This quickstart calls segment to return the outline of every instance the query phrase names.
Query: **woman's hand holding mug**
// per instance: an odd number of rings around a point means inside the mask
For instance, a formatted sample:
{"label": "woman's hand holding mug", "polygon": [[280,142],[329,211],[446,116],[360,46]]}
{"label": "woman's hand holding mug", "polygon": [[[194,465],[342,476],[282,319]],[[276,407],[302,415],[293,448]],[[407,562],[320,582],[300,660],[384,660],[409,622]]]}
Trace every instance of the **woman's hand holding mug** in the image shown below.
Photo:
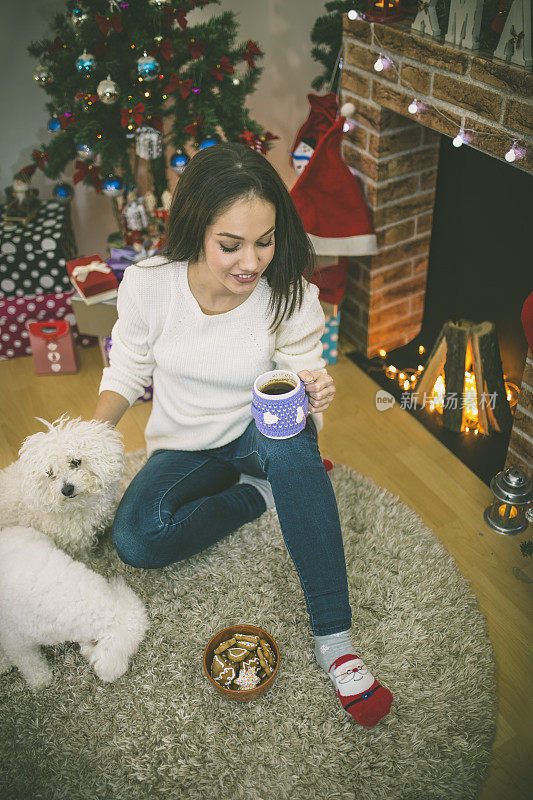
{"label": "woman's hand holding mug", "polygon": [[320,372],[312,372],[308,370],[303,370],[297,373],[305,385],[305,390],[308,396],[309,408],[310,412],[317,413],[325,411],[332,402],[336,389],[334,385],[333,379],[329,374]]}

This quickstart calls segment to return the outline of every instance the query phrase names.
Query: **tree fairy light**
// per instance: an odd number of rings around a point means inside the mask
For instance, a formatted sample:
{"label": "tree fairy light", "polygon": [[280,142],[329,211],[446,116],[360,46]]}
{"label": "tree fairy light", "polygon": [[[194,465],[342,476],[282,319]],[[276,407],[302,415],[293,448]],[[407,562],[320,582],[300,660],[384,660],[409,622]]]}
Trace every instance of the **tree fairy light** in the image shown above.
{"label": "tree fairy light", "polygon": [[348,19],[352,20],[359,19],[360,17],[359,12],[354,9],[352,9],[347,12]]}
{"label": "tree fairy light", "polygon": [[414,99],[413,100],[408,107],[408,111],[412,114],[414,114],[418,112],[418,106],[417,101],[418,100]]}

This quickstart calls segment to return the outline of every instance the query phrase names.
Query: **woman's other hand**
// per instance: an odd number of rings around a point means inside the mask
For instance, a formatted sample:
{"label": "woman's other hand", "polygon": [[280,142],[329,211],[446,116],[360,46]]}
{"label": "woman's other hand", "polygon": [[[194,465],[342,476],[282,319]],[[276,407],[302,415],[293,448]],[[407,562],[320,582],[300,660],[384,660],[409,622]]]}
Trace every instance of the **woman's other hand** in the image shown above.
{"label": "woman's other hand", "polygon": [[297,373],[306,386],[306,392],[308,396],[309,406],[309,411],[315,413],[323,412],[328,408],[332,401],[336,390],[333,379],[329,374],[321,372],[312,372],[308,370],[304,370]]}

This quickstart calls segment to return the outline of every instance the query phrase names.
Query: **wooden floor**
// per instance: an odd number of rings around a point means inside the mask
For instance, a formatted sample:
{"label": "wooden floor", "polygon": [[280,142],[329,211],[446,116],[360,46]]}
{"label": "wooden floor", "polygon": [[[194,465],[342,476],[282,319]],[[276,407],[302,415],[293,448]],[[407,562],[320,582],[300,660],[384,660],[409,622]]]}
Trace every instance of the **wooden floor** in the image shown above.
{"label": "wooden floor", "polygon": [[[507,537],[492,532],[483,522],[483,509],[492,501],[489,488],[406,411],[397,405],[386,411],[376,411],[375,396],[378,386],[343,354],[343,342],[338,363],[328,368],[337,386],[335,401],[325,415],[325,427],[318,439],[323,456],[357,469],[394,494],[414,509],[454,556],[460,569],[469,581],[486,618],[497,662],[499,707],[498,726],[490,775],[479,800],[527,800],[533,784],[533,691],[532,687],[533,613],[533,559],[522,557],[519,543],[533,536],[533,526],[519,537]],[[52,420],[64,413],[90,419],[96,402],[102,367],[99,347],[80,350],[81,368],[78,374],[59,376],[35,376],[31,356],[0,362],[1,407],[0,412],[0,468],[15,460],[22,438],[43,428],[34,416]],[[119,424],[128,451],[144,447],[143,431],[151,408],[151,403],[131,407]]]}

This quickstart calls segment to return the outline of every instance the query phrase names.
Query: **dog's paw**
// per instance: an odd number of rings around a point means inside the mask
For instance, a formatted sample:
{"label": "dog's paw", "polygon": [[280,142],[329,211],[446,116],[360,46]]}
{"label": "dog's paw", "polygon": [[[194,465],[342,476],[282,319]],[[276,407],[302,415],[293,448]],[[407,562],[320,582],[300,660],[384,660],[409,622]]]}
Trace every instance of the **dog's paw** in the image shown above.
{"label": "dog's paw", "polygon": [[53,678],[53,672],[48,666],[44,664],[34,671],[25,674],[24,676],[27,682],[32,689],[35,690],[41,689],[50,684]]}
{"label": "dog's paw", "polygon": [[127,671],[128,665],[123,660],[113,661],[101,659],[97,659],[92,666],[98,678],[105,682],[112,682],[118,679]]}
{"label": "dog's paw", "polygon": [[83,657],[90,663],[91,663],[94,650],[98,640],[90,640],[92,641],[80,643],[80,652]]}

